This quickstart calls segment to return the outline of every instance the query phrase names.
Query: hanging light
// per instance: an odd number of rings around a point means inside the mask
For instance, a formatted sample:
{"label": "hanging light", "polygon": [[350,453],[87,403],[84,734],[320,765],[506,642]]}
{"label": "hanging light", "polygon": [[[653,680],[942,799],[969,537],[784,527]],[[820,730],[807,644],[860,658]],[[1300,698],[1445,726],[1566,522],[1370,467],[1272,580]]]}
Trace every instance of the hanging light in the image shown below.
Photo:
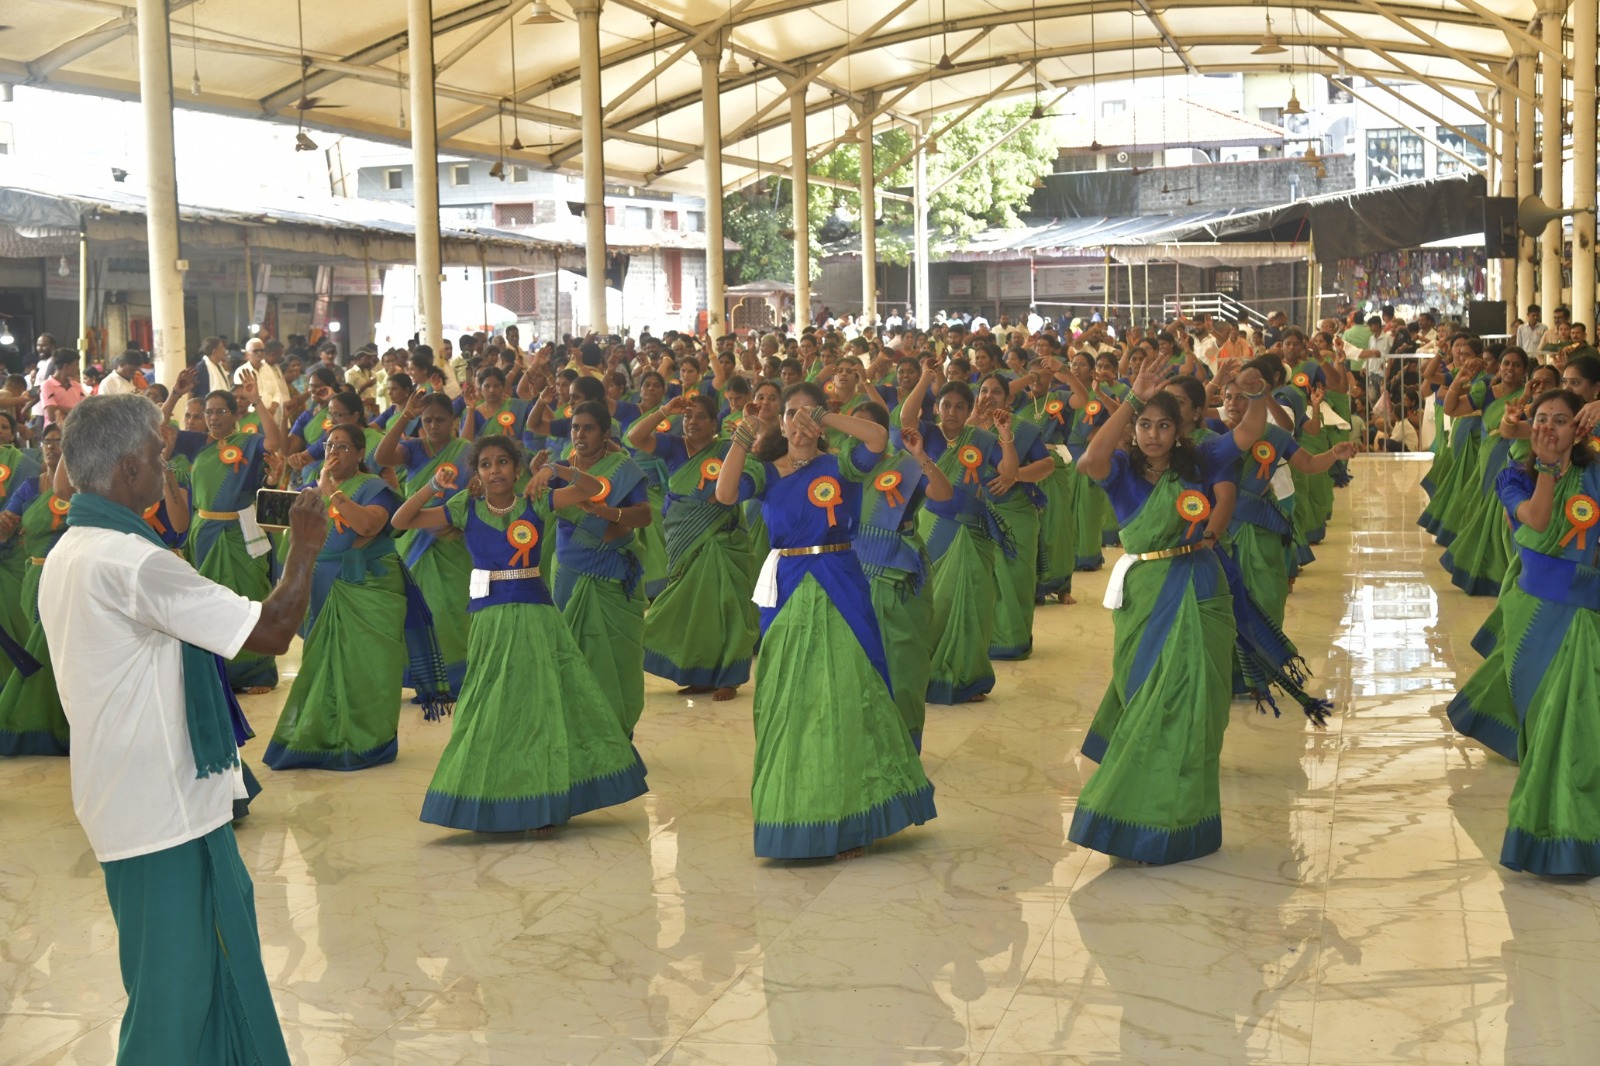
{"label": "hanging light", "polygon": [[1297,97],[1295,89],[1291,86],[1291,95],[1282,113],[1286,115],[1301,115],[1306,113]]}
{"label": "hanging light", "polygon": [[200,95],[202,88],[200,77],[197,70],[193,75],[190,87],[191,95],[197,96]]}
{"label": "hanging light", "polygon": [[1262,55],[1281,54],[1287,51],[1281,43],[1281,38],[1272,31],[1272,22],[1269,12],[1266,17],[1266,30],[1261,40],[1261,45],[1252,51],[1251,55]]}
{"label": "hanging light", "polygon": [[722,76],[727,77],[735,77],[740,76],[743,72],[736,55],[730,47],[724,65],[721,71]]}
{"label": "hanging light", "polygon": [[64,254],[58,261],[57,274],[61,277],[68,277],[71,272],[70,266],[67,258]]}
{"label": "hanging light", "polygon": [[497,161],[490,167],[489,176],[503,181],[505,177],[505,170],[503,162]]}
{"label": "hanging light", "polygon": [[930,138],[926,145],[925,154],[930,156],[940,154],[940,149],[937,140]]}
{"label": "hanging light", "polygon": [[1314,143],[1309,143],[1302,158],[1305,163],[1321,166],[1321,158],[1317,152]]}
{"label": "hanging light", "polygon": [[937,69],[948,72],[956,68],[951,56],[946,52],[941,55],[937,63]]}
{"label": "hanging light", "polygon": [[531,0],[528,16],[521,21],[523,25],[546,25],[559,23],[561,19],[553,12],[544,0]]}
{"label": "hanging light", "polygon": [[318,145],[302,129],[297,131],[295,142],[295,151],[314,151],[318,149]]}

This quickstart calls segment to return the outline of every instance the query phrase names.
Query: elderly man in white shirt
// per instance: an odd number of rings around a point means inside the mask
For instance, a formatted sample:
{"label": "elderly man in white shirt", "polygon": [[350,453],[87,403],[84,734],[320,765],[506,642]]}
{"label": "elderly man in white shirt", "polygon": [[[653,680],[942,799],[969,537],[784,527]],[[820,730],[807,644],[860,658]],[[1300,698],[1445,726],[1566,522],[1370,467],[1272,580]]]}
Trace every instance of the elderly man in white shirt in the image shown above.
{"label": "elderly man in white shirt", "polygon": [[290,1062],[262,963],[251,882],[229,825],[243,784],[237,745],[242,720],[223,680],[222,660],[242,650],[284,655],[307,608],[315,559],[326,537],[326,513],[315,489],[301,494],[291,513],[292,535],[282,581],[265,601],[257,604],[201,576],[155,536],[141,514],[163,496],[161,413],[147,398],[125,395],[87,398],[75,408],[63,432],[64,467],[76,488],[64,533],[40,574],[39,614],[50,643],[58,690],[72,733],[70,761],[74,810],[102,867],[119,939],[119,961],[128,1001],[119,1037],[119,1066],[162,1063],[285,1066]]}
{"label": "elderly man in white shirt", "polygon": [[257,336],[246,342],[244,349],[246,360],[233,374],[232,383],[237,386],[253,376],[258,394],[258,411],[264,413],[277,403],[281,409],[287,410],[291,397],[290,390],[278,367],[267,361],[265,342]]}

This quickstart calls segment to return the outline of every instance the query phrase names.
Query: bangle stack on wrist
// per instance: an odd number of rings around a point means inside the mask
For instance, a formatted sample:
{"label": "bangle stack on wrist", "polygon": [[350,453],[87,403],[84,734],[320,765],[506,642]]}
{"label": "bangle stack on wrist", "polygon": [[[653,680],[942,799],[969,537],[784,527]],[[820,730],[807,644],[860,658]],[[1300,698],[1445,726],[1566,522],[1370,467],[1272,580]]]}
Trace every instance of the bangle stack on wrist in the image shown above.
{"label": "bangle stack on wrist", "polygon": [[1542,474],[1550,476],[1553,480],[1559,480],[1563,473],[1562,464],[1558,463],[1546,463],[1535,459],[1534,465],[1534,469],[1536,476]]}
{"label": "bangle stack on wrist", "polygon": [[1143,411],[1147,405],[1147,401],[1141,399],[1134,394],[1130,393],[1125,402],[1132,408],[1134,414],[1137,415]]}

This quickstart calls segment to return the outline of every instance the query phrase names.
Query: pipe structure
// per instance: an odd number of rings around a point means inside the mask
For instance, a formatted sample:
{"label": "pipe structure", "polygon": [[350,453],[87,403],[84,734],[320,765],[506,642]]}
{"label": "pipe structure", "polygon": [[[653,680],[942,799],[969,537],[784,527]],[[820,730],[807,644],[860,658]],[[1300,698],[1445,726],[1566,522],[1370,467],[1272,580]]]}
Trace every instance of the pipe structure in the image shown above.
{"label": "pipe structure", "polygon": [[588,329],[601,334],[608,333],[606,269],[607,262],[604,172],[604,112],[599,21],[603,0],[573,0],[572,6],[579,30],[580,101],[586,237],[585,259],[588,278]]}
{"label": "pipe structure", "polygon": [[415,216],[415,240],[418,330],[421,339],[439,359],[443,359],[442,260],[439,232],[439,210],[437,128],[434,88],[435,76],[432,0],[408,0],[408,25],[411,121]]}
{"label": "pipe structure", "polygon": [[[1563,121],[1565,110],[1563,68],[1548,52],[1541,54],[1540,71],[1541,76],[1540,97],[1542,125],[1540,196],[1550,208],[1564,207],[1563,180]],[[1547,314],[1563,302],[1562,266],[1565,224],[1559,217],[1547,225],[1541,236],[1541,268],[1540,297]],[[1542,37],[1548,49],[1560,55],[1563,44],[1563,0],[1540,0],[1539,7]]]}
{"label": "pipe structure", "polygon": [[723,35],[695,47],[701,71],[705,201],[707,330],[714,340],[726,331],[726,305],[724,249],[723,182],[722,165],[720,64],[723,48]]}
{"label": "pipe structure", "polygon": [[168,7],[165,0],[137,0],[137,23],[140,85],[146,154],[147,241],[153,333],[152,352],[157,379],[171,389],[187,362],[181,253],[173,120]]}
{"label": "pipe structure", "polygon": [[1573,242],[1571,307],[1574,321],[1584,322],[1592,338],[1597,330],[1595,262],[1597,160],[1596,131],[1596,69],[1600,30],[1597,26],[1597,10],[1600,0],[1574,0],[1572,7],[1573,35],[1573,140],[1574,150],[1572,206],[1579,210],[1573,217]]}

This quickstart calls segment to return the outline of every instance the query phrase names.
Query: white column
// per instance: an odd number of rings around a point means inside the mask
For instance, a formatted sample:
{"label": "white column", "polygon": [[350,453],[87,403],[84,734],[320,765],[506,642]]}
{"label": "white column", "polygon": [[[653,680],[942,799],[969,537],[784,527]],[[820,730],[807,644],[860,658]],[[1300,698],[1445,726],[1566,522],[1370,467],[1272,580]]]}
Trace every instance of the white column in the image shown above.
{"label": "white column", "polygon": [[722,34],[696,48],[701,70],[704,164],[706,259],[708,330],[714,339],[725,333],[726,299],[725,294],[721,96],[719,66],[722,54]]}
{"label": "white column", "polygon": [[[1542,160],[1541,197],[1548,206],[1558,209],[1564,205],[1562,127],[1565,108],[1562,65],[1552,60],[1548,52],[1542,52],[1540,58],[1540,100],[1542,116],[1541,156]],[[1563,220],[1557,219],[1548,224],[1541,237],[1541,272],[1540,297],[1547,316],[1562,302],[1562,276]],[[1547,48],[1561,54],[1563,47],[1562,22],[1563,0],[1540,0],[1542,38]]]}
{"label": "white column", "polygon": [[[1518,202],[1535,191],[1534,157],[1535,153],[1535,127],[1536,55],[1530,51],[1516,56],[1518,95],[1513,101],[1503,101],[1506,107],[1514,107],[1516,136],[1516,197]],[[1517,314],[1525,320],[1528,306],[1538,302],[1536,278],[1536,239],[1522,233],[1519,227],[1516,288]],[[1553,307],[1543,307],[1542,322],[1552,322]]]}
{"label": "white column", "polygon": [[[1515,202],[1516,190],[1516,173],[1515,142],[1512,132],[1513,127],[1508,124],[1500,128],[1489,126],[1491,135],[1489,142],[1497,148],[1494,162],[1498,181],[1498,196]],[[1516,258],[1502,258],[1491,272],[1492,298],[1505,301],[1508,319],[1515,314],[1517,304],[1516,287]],[[1504,101],[1507,94],[1502,91],[1495,94],[1494,111],[1490,115],[1503,115],[1505,108]]]}
{"label": "white column", "polygon": [[[80,223],[80,239],[78,257],[79,285],[79,315],[78,348],[84,355],[84,361],[87,365],[92,345],[90,337],[91,320],[89,274],[90,269],[88,236],[86,226]],[[101,353],[108,370],[111,359],[109,351]]]}
{"label": "white column", "polygon": [[803,90],[794,94],[790,101],[791,147],[792,152],[791,171],[793,199],[795,317],[797,333],[812,320],[810,277],[808,148],[806,94]]}
{"label": "white column", "polygon": [[149,276],[153,326],[153,357],[158,380],[171,388],[186,363],[186,350],[182,267],[180,263],[179,218],[173,125],[168,9],[165,0],[137,0],[137,22],[141,100],[144,123],[147,177],[147,233]]}
{"label": "white column", "polygon": [[877,321],[877,262],[875,174],[874,170],[872,121],[867,117],[876,105],[870,94],[861,107],[862,126],[858,146],[860,177],[862,275],[862,315],[873,321]]}
{"label": "white column", "polygon": [[1585,323],[1590,337],[1596,336],[1595,304],[1596,172],[1596,75],[1597,53],[1597,10],[1600,0],[1575,0],[1572,7],[1574,48],[1573,65],[1574,86],[1573,121],[1574,159],[1572,205],[1581,210],[1573,216],[1574,238],[1571,303],[1573,320]]}
{"label": "white column", "polygon": [[[913,193],[914,204],[915,312],[918,327],[924,331],[928,329],[932,319],[930,286],[931,276],[929,257],[929,246],[926,150],[915,152],[913,162],[914,170]],[[924,141],[931,128],[931,121],[923,120],[920,139]]]}
{"label": "white column", "polygon": [[441,284],[442,262],[440,245],[437,138],[434,86],[435,70],[431,0],[408,0],[408,27],[411,122],[413,161],[417,301],[420,339],[432,348],[436,358],[442,361],[443,324]]}
{"label": "white column", "polygon": [[572,7],[579,27],[579,59],[581,102],[581,126],[586,235],[585,259],[589,293],[588,328],[599,333],[608,333],[605,268],[607,259],[604,178],[603,122],[604,114],[599,29],[599,19],[603,0],[573,0]]}

